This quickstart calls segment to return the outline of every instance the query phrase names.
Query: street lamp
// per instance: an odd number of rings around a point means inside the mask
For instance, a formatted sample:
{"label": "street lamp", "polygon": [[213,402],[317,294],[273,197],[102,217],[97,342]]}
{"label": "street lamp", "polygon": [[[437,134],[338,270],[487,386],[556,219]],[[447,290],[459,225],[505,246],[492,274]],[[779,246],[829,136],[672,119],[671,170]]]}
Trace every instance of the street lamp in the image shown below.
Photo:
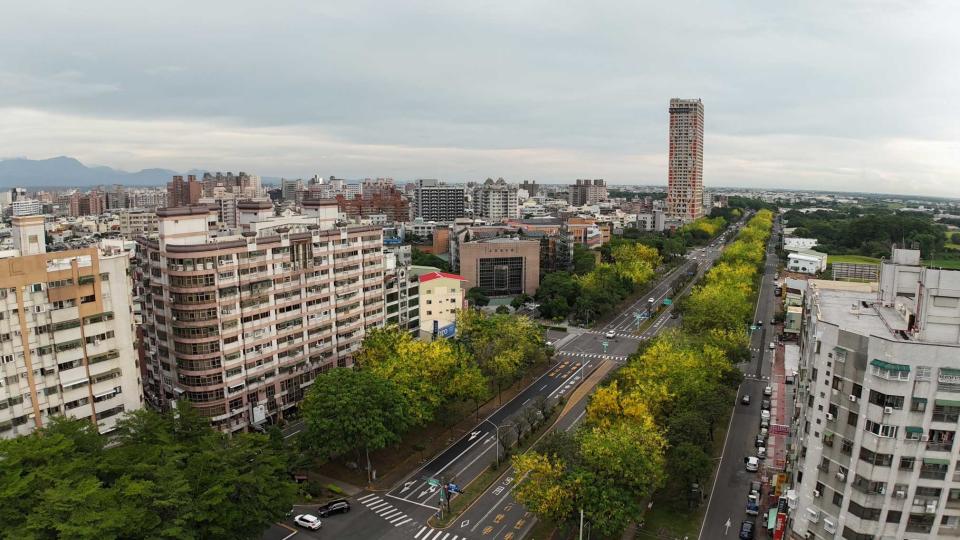
{"label": "street lamp", "polygon": [[487,419],[482,420],[495,428],[496,441],[496,462],[499,467],[500,461],[500,447],[501,443],[499,433],[499,429],[505,427],[516,427],[512,424],[506,424],[499,426],[495,424],[487,418]]}

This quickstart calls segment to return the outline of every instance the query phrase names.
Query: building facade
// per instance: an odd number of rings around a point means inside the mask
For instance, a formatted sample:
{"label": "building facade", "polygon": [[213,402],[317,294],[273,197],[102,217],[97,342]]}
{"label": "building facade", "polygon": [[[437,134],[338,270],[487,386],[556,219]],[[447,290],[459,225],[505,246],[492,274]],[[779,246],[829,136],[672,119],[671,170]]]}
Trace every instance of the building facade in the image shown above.
{"label": "building facade", "polygon": [[337,205],[304,201],[304,215],[273,218],[273,204],[266,201],[244,201],[238,204],[240,228],[235,234],[211,234],[209,208],[200,207],[158,209],[159,239],[140,239],[136,272],[143,300],[146,371],[145,394],[154,407],[167,408],[173,399],[186,399],[219,430],[237,431],[277,418],[296,406],[317,374],[337,366],[349,366],[368,329],[384,325],[384,273],[382,228],[376,227],[335,228]]}
{"label": "building facade", "polygon": [[500,178],[495,181],[489,178],[484,183],[473,190],[472,206],[474,217],[496,222],[517,218],[519,209],[518,196],[516,187],[508,185],[504,179]]}
{"label": "building facade", "polygon": [[703,154],[704,132],[704,107],[701,99],[681,99],[673,98],[670,102],[669,148],[667,210],[669,218],[684,221],[691,221],[703,217]]}
{"label": "building facade", "polygon": [[102,434],[113,430],[123,413],[141,408],[143,401],[139,371],[134,350],[131,287],[128,275],[129,257],[125,252],[111,252],[93,248],[46,253],[43,217],[33,216],[13,218],[13,236],[16,252],[0,265],[0,355],[0,437],[8,438],[27,434],[46,425],[53,416],[60,415],[91,420]]}
{"label": "building facade", "polygon": [[450,222],[465,215],[465,188],[457,186],[450,186],[433,179],[421,179],[416,182],[414,198],[414,217],[421,218],[425,221]]}
{"label": "building facade", "polygon": [[132,209],[124,211],[118,213],[118,219],[120,234],[125,238],[130,239],[134,239],[140,236],[152,234],[157,231],[158,218],[156,212],[146,210]]}
{"label": "building facade", "polygon": [[810,280],[805,299],[804,320],[799,340],[801,351],[796,399],[794,455],[797,497],[791,527],[794,538],[940,539],[960,536],[960,447],[956,438],[960,414],[960,272],[919,267],[919,251],[895,249],[892,260],[883,263],[878,285]]}
{"label": "building facade", "polygon": [[604,179],[577,179],[573,185],[569,186],[568,196],[570,205],[574,206],[595,205],[608,199],[608,194],[606,185]]}
{"label": "building facade", "polygon": [[458,258],[460,273],[467,281],[466,288],[479,287],[488,295],[512,295],[524,293],[533,296],[539,285],[540,255],[540,242],[536,240],[525,240],[509,237],[497,237],[489,239],[460,243]]}
{"label": "building facade", "polygon": [[195,175],[188,175],[186,181],[182,175],[175,175],[167,186],[167,204],[173,207],[195,205],[199,200],[203,193],[203,188],[202,183],[198,182]]}
{"label": "building facade", "polygon": [[462,276],[455,274],[437,271],[419,274],[419,292],[420,338],[425,339],[432,339],[438,337],[454,337],[456,319],[458,311],[466,306],[466,290],[464,286],[466,279]]}

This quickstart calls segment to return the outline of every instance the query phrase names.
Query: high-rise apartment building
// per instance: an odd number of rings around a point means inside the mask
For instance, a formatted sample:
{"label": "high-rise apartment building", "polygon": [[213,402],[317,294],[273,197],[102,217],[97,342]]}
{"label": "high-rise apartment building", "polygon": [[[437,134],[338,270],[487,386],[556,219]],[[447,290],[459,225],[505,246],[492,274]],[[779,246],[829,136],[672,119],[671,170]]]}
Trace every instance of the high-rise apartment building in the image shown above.
{"label": "high-rise apartment building", "polygon": [[189,175],[185,181],[182,175],[175,175],[167,186],[167,204],[173,207],[195,205],[202,195],[203,189],[203,185],[197,181],[195,175]]}
{"label": "high-rise apartment building", "polygon": [[796,497],[791,526],[795,538],[896,539],[919,540],[960,536],[960,446],[956,437],[960,420],[960,271],[920,267],[920,251],[895,249],[891,260],[882,262],[878,285],[809,280],[804,300],[803,323],[799,338],[800,356],[793,429]]}
{"label": "high-rise apartment building", "polygon": [[26,434],[47,424],[53,416],[62,415],[91,420],[102,434],[111,431],[122,414],[142,407],[140,372],[135,360],[132,317],[130,280],[128,276],[129,256],[126,252],[90,248],[46,253],[43,217],[38,216],[13,217],[14,254],[5,251],[0,269],[0,402],[0,437],[8,438]]}
{"label": "high-rise apartment building", "polygon": [[131,240],[135,239],[140,236],[149,235],[156,232],[158,220],[156,212],[148,210],[138,209],[128,209],[118,213],[119,231],[122,237]]}
{"label": "high-rise apartment building", "polygon": [[433,179],[421,179],[416,182],[414,201],[414,217],[418,217],[426,221],[449,222],[465,215],[465,188],[456,186],[450,186]]}
{"label": "high-rise apartment building", "polygon": [[483,184],[473,189],[472,205],[474,217],[496,222],[517,218],[519,210],[517,187],[508,185],[503,178],[495,180],[488,178]]}
{"label": "high-rise apartment building", "polygon": [[240,198],[257,198],[263,195],[260,178],[258,175],[253,175],[240,171],[236,176],[231,172],[224,173],[218,172],[214,174],[210,173],[204,173],[202,180],[202,196],[207,197],[215,197],[222,193],[228,193]]}
{"label": "high-rise apartment building", "polygon": [[384,324],[384,274],[382,229],[378,227],[336,228],[337,206],[335,201],[303,201],[303,215],[275,218],[269,201],[242,201],[237,204],[239,227],[232,235],[210,229],[211,210],[205,206],[159,209],[158,239],[139,239],[137,279],[143,298],[145,378],[145,395],[154,406],[167,407],[172,399],[186,399],[219,430],[243,430],[296,406],[317,374],[337,366],[349,366],[368,329]]}
{"label": "high-rise apartment building", "polygon": [[701,99],[681,99],[675,98],[670,101],[669,111],[670,115],[667,211],[669,218],[685,221],[691,221],[703,216],[703,176],[704,109]]}
{"label": "high-rise apartment building", "polygon": [[575,183],[569,187],[568,194],[570,205],[574,206],[595,205],[608,199],[608,194],[606,185],[604,179],[577,179]]}

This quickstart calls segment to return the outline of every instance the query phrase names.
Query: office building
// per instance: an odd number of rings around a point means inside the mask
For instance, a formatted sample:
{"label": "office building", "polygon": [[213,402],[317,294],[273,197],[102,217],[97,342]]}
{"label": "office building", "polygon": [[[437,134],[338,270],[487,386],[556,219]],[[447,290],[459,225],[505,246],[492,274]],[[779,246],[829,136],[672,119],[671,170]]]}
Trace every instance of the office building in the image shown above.
{"label": "office building", "polygon": [[488,295],[512,295],[524,293],[533,296],[539,285],[540,255],[540,242],[536,240],[527,240],[511,237],[496,237],[487,239],[460,243],[458,258],[460,273],[467,281],[466,288],[479,287]]}
{"label": "office building", "polygon": [[454,336],[457,313],[466,306],[466,290],[465,285],[466,279],[462,276],[455,274],[437,271],[432,271],[419,275],[419,303],[420,335],[421,339],[433,339],[439,337],[449,338]]}
{"label": "office building", "polygon": [[136,273],[144,309],[145,396],[155,407],[165,408],[174,399],[186,399],[219,430],[236,431],[264,423],[268,418],[280,419],[300,401],[317,374],[338,366],[349,366],[368,329],[384,325],[384,274],[382,229],[374,226],[336,228],[337,202],[303,201],[303,214],[275,218],[271,201],[242,201],[237,204],[239,228],[235,231],[216,231],[216,214],[205,206],[159,209],[158,239],[139,239]]}
{"label": "office building", "polygon": [[675,98],[670,101],[669,155],[668,174],[667,207],[668,218],[683,221],[691,221],[703,217],[703,166],[704,110],[702,101],[698,99],[679,99]]}
{"label": "office building", "polygon": [[530,198],[534,197],[538,195],[540,186],[537,185],[536,181],[524,181],[519,184],[519,189],[525,190]]}
{"label": "office building", "polygon": [[303,181],[299,179],[281,179],[281,196],[283,201],[295,201],[299,192],[304,191]]}
{"label": "office building", "polygon": [[198,182],[195,175],[189,175],[185,181],[182,175],[174,175],[172,181],[167,184],[167,203],[174,207],[196,205],[202,194],[203,188],[202,184]]}
{"label": "office building", "polygon": [[450,222],[457,218],[465,217],[465,188],[456,186],[450,186],[433,179],[421,179],[416,182],[414,198],[414,217],[427,221]]}
{"label": "office building", "polygon": [[608,194],[604,179],[577,179],[574,185],[569,186],[568,195],[569,205],[576,206],[595,205],[603,201],[608,200]]}
{"label": "office building", "polygon": [[10,202],[11,214],[13,216],[33,216],[41,213],[41,205],[40,201],[33,199],[19,198]]}
{"label": "office building", "polygon": [[960,411],[960,271],[920,267],[920,251],[895,249],[891,260],[882,262],[878,284],[810,280],[805,294],[803,323],[799,338],[800,357],[794,423],[795,496],[791,526],[795,538],[896,539],[920,540],[960,536],[960,446],[956,440]]}
{"label": "office building", "polygon": [[142,395],[138,368],[134,351],[131,287],[128,275],[129,257],[126,252],[101,250],[97,247],[46,253],[44,219],[39,216],[13,217],[12,234],[15,250],[2,252],[0,268],[0,387],[0,437],[9,438],[27,434],[48,424],[53,416],[62,415],[91,420],[101,434],[113,430],[123,413],[142,407]]}
{"label": "office building", "polygon": [[222,193],[228,193],[233,195],[238,198],[246,198],[251,199],[264,196],[259,175],[251,175],[245,172],[240,171],[236,176],[231,172],[223,173],[219,172],[213,173],[204,173],[202,180],[203,191],[202,195],[205,197],[215,197]]}
{"label": "office building", "polygon": [[489,177],[483,184],[474,188],[472,194],[473,217],[487,220],[494,223],[517,218],[519,209],[517,187],[508,185],[504,179],[500,178],[495,181]]}

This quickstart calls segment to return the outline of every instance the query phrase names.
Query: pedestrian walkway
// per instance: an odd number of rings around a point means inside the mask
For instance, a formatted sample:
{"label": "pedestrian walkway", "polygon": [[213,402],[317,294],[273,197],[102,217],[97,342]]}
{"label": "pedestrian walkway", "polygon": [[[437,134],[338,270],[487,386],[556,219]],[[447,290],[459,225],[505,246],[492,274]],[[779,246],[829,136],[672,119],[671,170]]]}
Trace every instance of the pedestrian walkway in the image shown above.
{"label": "pedestrian walkway", "polygon": [[467,540],[465,536],[461,536],[444,530],[434,529],[424,526],[413,536],[414,540]]}
{"label": "pedestrian walkway", "polygon": [[[633,339],[637,340],[641,340],[646,339],[642,336],[640,336],[633,333],[616,332],[614,337]],[[598,330],[590,330],[584,333],[599,335],[606,337],[606,332]]]}
{"label": "pedestrian walkway", "polygon": [[623,361],[627,359],[627,356],[619,355],[610,355],[599,353],[566,352],[560,352],[557,356],[567,356],[587,358],[606,359],[617,361]]}
{"label": "pedestrian walkway", "polygon": [[413,520],[401,511],[375,494],[368,494],[356,500],[395,527],[399,527]]}

